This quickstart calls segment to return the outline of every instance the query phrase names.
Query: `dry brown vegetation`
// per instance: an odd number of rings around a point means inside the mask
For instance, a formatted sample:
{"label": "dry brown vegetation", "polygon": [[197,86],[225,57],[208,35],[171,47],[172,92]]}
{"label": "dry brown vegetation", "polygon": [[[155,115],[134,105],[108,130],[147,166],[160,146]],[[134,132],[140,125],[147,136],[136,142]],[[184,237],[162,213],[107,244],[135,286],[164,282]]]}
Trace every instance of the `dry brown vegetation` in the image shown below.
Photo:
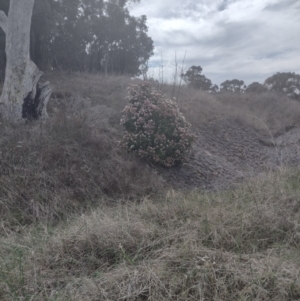
{"label": "dry brown vegetation", "polygon": [[1,171],[0,180],[0,213],[5,224],[13,225],[22,225],[40,221],[49,222],[63,220],[71,213],[79,212],[93,206],[103,199],[130,198],[137,198],[145,195],[158,193],[163,186],[159,177],[145,164],[136,160],[132,155],[123,153],[117,146],[118,142],[121,138],[121,132],[118,127],[119,119],[119,111],[114,111],[104,105],[96,104],[92,105],[90,100],[75,95],[60,99],[53,99],[50,109],[50,118],[44,123],[32,123],[19,125],[2,123],[0,127],[0,143],[1,147],[0,160]]}
{"label": "dry brown vegetation", "polygon": [[225,118],[238,118],[244,121],[265,135],[275,134],[282,131],[287,127],[299,125],[300,115],[300,109],[299,102],[283,96],[278,96],[276,93],[270,92],[259,94],[246,94],[222,93],[214,95],[210,95],[204,92],[191,89],[182,89],[182,95],[179,101],[181,108],[185,115],[195,127],[213,120]]}
{"label": "dry brown vegetation", "polygon": [[[119,150],[117,145],[122,133],[119,123],[120,111],[125,105],[126,88],[131,80],[124,77],[105,77],[77,74],[70,75],[50,74],[54,89],[54,98],[49,108],[50,118],[46,123],[31,123],[20,125],[0,123],[0,156],[0,300],[94,300],[158,300],[300,300],[300,197],[300,171],[282,168],[276,172],[262,174],[232,190],[183,192],[167,187],[151,166]],[[216,96],[182,88],[178,99],[180,107],[195,130],[202,124],[223,118],[241,118],[264,134],[272,135],[288,126],[296,125],[300,117],[299,104],[289,99],[283,99],[273,94],[249,95],[224,94]],[[165,93],[170,93],[172,87],[164,86]]]}

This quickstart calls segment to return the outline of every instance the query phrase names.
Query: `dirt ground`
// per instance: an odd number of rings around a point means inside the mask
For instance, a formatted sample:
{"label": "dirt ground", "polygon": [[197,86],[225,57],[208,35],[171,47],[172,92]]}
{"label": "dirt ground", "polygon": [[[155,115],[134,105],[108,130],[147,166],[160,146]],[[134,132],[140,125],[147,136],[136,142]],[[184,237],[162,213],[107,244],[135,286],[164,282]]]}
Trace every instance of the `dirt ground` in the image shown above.
{"label": "dirt ground", "polygon": [[235,184],[239,183],[245,179],[256,175],[261,172],[282,167],[288,165],[296,166],[300,164],[300,127],[291,128],[274,136],[264,137],[253,128],[242,120],[236,119],[223,119],[214,121],[201,127],[197,134],[198,137],[191,150],[188,158],[183,165],[167,170],[160,168],[157,169],[158,173],[162,175],[166,182],[177,188],[184,189],[215,189],[226,188]]}

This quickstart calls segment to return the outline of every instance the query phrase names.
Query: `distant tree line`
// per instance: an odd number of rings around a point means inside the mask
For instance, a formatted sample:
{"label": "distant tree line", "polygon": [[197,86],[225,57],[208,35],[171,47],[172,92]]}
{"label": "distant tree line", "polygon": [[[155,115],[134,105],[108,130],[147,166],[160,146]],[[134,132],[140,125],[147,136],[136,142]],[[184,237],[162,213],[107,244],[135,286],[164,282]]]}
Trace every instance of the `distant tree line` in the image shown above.
{"label": "distant tree line", "polygon": [[284,94],[292,98],[300,100],[300,75],[290,72],[281,73],[279,72],[268,78],[267,78],[263,84],[256,82],[251,83],[250,85],[246,86],[243,80],[234,79],[232,80],[227,80],[220,84],[220,88],[212,83],[206,76],[202,74],[202,70],[201,66],[191,66],[187,71],[181,74],[181,77],[187,85],[192,88],[204,91],[211,93],[223,92],[242,93],[263,93],[269,91],[273,91],[279,93]]}
{"label": "distant tree line", "polygon": [[[92,72],[100,72],[106,74],[120,74],[139,75],[147,70],[147,63],[153,52],[153,40],[147,35],[148,28],[146,24],[147,19],[144,15],[138,18],[131,16],[127,7],[128,0],[37,0],[34,5],[31,30],[31,39],[30,50],[31,58],[41,70],[83,71]],[[3,80],[5,67],[5,34],[0,30],[0,80]],[[0,9],[7,13],[9,6],[9,0],[0,0]]]}

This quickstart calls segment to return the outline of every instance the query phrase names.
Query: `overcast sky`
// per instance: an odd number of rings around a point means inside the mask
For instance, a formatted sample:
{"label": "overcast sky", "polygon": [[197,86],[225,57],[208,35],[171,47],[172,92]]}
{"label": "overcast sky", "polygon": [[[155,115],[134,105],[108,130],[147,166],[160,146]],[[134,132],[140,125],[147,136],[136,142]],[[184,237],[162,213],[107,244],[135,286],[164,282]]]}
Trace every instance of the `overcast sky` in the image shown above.
{"label": "overcast sky", "polygon": [[202,73],[211,79],[213,83],[218,84],[226,80],[235,78],[244,80],[246,84],[256,81],[262,82],[268,77],[278,72],[285,72],[290,71],[300,74],[300,0],[143,0],[138,4],[132,5],[130,9],[132,15],[137,16],[144,14],[148,17],[149,36],[153,39],[155,47],[154,54],[150,61],[149,75],[157,77],[162,54],[164,64],[165,80],[170,80],[173,72],[174,57],[176,51],[178,62],[182,62],[186,50],[185,66],[200,65],[203,69]]}

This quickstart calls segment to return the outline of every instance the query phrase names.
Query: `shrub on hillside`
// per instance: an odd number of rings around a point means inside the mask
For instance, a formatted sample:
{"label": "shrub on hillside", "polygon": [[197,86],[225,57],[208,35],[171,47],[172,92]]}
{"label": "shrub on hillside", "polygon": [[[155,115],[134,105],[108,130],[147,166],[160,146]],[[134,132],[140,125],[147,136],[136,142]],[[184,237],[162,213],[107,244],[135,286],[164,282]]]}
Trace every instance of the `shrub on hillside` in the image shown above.
{"label": "shrub on hillside", "polygon": [[166,167],[170,167],[183,161],[195,137],[190,131],[190,124],[185,120],[176,103],[155,90],[149,82],[144,82],[138,85],[133,85],[129,87],[129,94],[128,99],[129,103],[122,112],[121,124],[123,125],[126,131],[120,144],[121,147],[135,153],[140,157],[149,159],[153,162],[161,164]]}

